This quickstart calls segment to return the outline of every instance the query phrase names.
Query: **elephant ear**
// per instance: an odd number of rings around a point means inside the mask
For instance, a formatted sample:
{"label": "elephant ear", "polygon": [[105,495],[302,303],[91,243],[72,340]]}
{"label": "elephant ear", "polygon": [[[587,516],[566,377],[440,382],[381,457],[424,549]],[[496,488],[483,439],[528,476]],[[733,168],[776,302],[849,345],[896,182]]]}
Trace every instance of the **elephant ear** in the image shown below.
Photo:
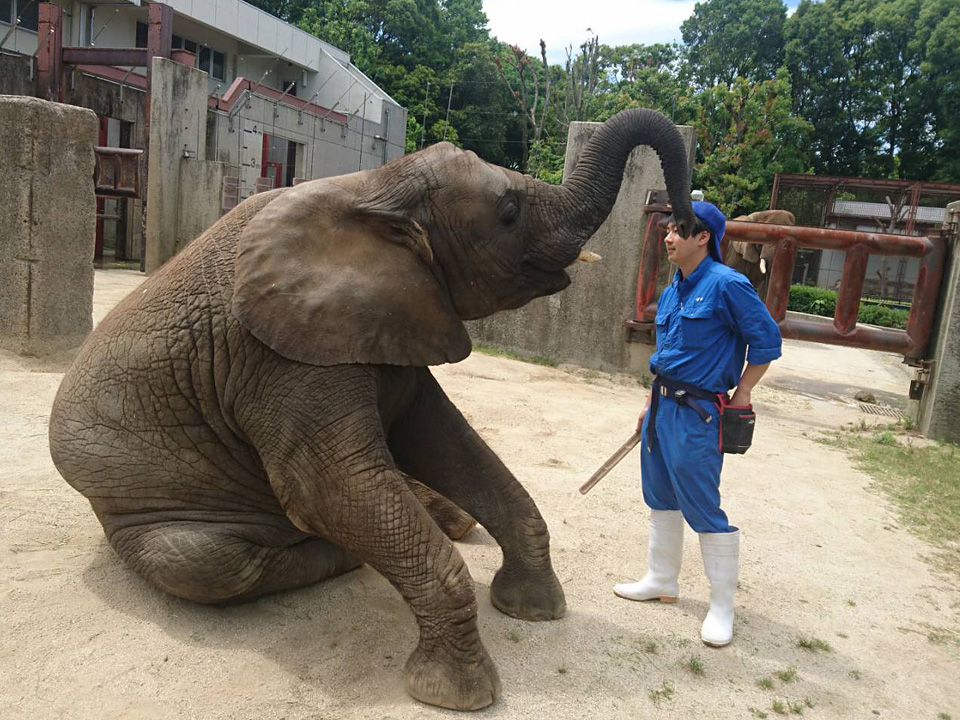
{"label": "elephant ear", "polygon": [[353,193],[341,183],[320,181],[301,185],[285,193],[254,216],[242,232],[237,247],[235,284],[232,305],[235,315],[254,336],[280,354],[295,361],[318,365],[357,363],[423,366],[463,360],[471,351],[471,341],[448,296],[444,284],[433,263],[433,255],[424,229],[403,215],[360,208]]}

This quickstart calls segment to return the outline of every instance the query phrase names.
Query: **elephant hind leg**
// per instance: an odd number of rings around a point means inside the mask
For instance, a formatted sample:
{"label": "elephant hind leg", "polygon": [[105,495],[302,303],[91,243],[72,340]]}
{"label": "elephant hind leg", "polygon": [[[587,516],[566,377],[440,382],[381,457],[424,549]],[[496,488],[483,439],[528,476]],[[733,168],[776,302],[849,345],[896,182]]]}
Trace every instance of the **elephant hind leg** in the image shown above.
{"label": "elephant hind leg", "polygon": [[406,477],[407,485],[442,531],[452,540],[461,540],[476,524],[475,519],[446,497],[411,478]]}
{"label": "elephant hind leg", "polygon": [[111,534],[110,543],[125,562],[146,579],[172,595],[201,603],[219,604],[249,600],[274,592],[306,586],[353,569],[361,565],[341,547],[324,539],[255,525],[196,521],[173,521],[123,528]]}

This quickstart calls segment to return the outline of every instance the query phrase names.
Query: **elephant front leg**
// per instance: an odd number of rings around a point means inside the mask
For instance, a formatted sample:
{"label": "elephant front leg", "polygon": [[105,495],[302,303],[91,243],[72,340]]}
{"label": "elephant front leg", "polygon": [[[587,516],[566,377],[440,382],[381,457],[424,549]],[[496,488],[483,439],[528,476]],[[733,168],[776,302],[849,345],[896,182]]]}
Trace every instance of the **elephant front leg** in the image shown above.
{"label": "elephant front leg", "polygon": [[504,560],[491,585],[491,602],[503,613],[526,620],[553,620],[564,616],[566,608],[563,590],[552,568],[547,527],[533,500],[503,463],[469,425],[427,370],[423,370],[418,400],[394,423],[388,438],[390,448],[399,467],[426,485],[453,501],[488,530],[502,548]]}
{"label": "elephant front leg", "polygon": [[[407,486],[403,475],[389,464],[389,456],[384,447],[383,457],[371,467],[326,467],[326,472],[340,476],[320,484],[296,477],[294,467],[324,467],[319,458],[301,459],[267,468],[272,482],[289,515],[299,527],[333,541],[378,571],[401,593],[416,617],[420,633],[419,645],[405,664],[405,679],[408,692],[421,702],[457,710],[475,710],[491,704],[500,693],[500,682],[494,665],[482,644],[477,629],[477,606],[472,579],[458,550],[436,525]],[[301,456],[310,449],[305,447],[296,452]]]}

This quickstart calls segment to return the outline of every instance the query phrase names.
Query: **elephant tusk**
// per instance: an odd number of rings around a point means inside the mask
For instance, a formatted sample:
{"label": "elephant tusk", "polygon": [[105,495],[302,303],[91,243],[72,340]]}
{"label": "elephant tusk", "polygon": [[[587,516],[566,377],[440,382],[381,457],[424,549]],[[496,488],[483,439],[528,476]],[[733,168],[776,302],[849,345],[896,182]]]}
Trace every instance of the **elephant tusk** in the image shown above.
{"label": "elephant tusk", "polygon": [[598,254],[590,251],[582,250],[576,259],[576,261],[590,263],[595,263],[601,261],[602,257]]}

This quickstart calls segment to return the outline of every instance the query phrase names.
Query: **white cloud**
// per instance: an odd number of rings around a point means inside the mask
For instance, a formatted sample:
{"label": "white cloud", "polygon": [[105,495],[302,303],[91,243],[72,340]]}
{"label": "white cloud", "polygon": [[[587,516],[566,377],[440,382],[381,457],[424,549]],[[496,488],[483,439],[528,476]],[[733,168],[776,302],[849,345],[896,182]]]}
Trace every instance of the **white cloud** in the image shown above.
{"label": "white cloud", "polygon": [[539,56],[539,42],[542,37],[546,42],[549,62],[556,63],[566,60],[565,49],[569,44],[576,48],[592,34],[596,34],[602,44],[613,45],[681,41],[680,26],[693,12],[695,0],[506,0],[484,0],[484,10],[488,17],[491,34],[506,43],[518,45],[533,56]]}

